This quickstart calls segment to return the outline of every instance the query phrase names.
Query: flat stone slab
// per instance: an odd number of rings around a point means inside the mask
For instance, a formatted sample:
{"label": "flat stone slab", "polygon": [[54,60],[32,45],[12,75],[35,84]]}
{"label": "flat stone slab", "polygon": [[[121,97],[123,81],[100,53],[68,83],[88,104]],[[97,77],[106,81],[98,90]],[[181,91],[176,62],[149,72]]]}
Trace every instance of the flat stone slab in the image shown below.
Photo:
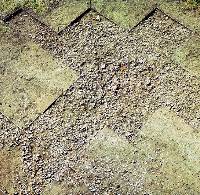
{"label": "flat stone slab", "polygon": [[196,131],[184,122],[184,120],[179,117],[173,112],[166,108],[163,108],[156,111],[149,119],[141,131],[141,135],[143,140],[139,141],[138,146],[140,153],[141,157],[145,163],[146,168],[147,172],[145,177],[147,178],[147,186],[148,192],[161,193],[176,193],[181,194],[185,193],[189,194],[194,193],[200,193],[199,181],[200,183],[199,173],[200,169],[199,168],[200,163],[199,159],[200,145],[200,136],[199,131]]}
{"label": "flat stone slab", "polygon": [[155,1],[151,0],[150,1],[140,0],[132,0],[126,1],[120,0],[116,1],[112,1],[100,0],[102,1],[97,0],[93,0],[92,3],[93,7],[113,21],[121,26],[125,27],[126,28],[130,28],[134,27],[137,23],[141,21],[147,13],[151,11],[153,6],[155,5]]}
{"label": "flat stone slab", "polygon": [[90,1],[84,0],[66,0],[68,1],[64,1],[64,3],[56,9],[55,9],[47,15],[44,19],[54,30],[59,31],[63,29],[79,16],[82,13],[88,8],[88,2]]}
{"label": "flat stone slab", "polygon": [[[7,48],[3,48],[8,50],[7,54],[8,57],[4,63],[5,65],[1,67],[0,86],[1,89],[0,94],[0,112],[4,113],[8,118],[12,119],[13,122],[20,127],[29,124],[33,120],[49,106],[55,99],[75,81],[77,77],[76,73],[69,68],[59,60],[52,57],[48,52],[44,50],[34,43],[29,42],[23,47],[20,52],[14,47],[10,48],[7,44]],[[15,53],[18,53],[16,58],[12,58],[9,54],[9,49],[13,50],[16,49]],[[1,50],[4,45],[2,43]]]}
{"label": "flat stone slab", "polygon": [[193,129],[174,113],[167,108],[160,108],[151,116],[143,127],[138,137],[134,143],[130,143],[122,137],[118,135],[112,130],[106,128],[98,133],[90,142],[86,150],[86,160],[82,168],[85,166],[85,171],[92,178],[102,174],[106,175],[100,183],[100,190],[104,186],[108,192],[108,186],[112,189],[110,192],[131,193],[165,193],[187,193],[188,194],[200,192],[199,184],[200,180],[198,176],[200,161],[199,163],[200,134]]}
{"label": "flat stone slab", "polygon": [[164,12],[172,17],[192,30],[197,31],[199,34],[200,32],[200,16],[199,12],[200,8],[200,4],[196,5],[194,1],[173,1],[159,0],[155,0],[157,1],[159,6]]}
{"label": "flat stone slab", "polygon": [[16,9],[20,7],[27,7],[31,8],[36,12],[41,15],[45,13],[51,6],[51,3],[55,2],[56,0],[51,1],[39,0],[34,1],[26,0],[22,0],[18,1],[14,0],[4,0],[6,1],[1,1],[0,8],[0,18],[2,15],[2,17],[12,12]]}
{"label": "flat stone slab", "polygon": [[94,7],[104,15],[120,25],[126,28],[130,28],[134,27],[137,23],[141,21],[148,12],[156,5],[160,8],[165,12],[183,24],[188,27],[199,32],[200,32],[200,22],[199,24],[200,17],[199,12],[200,6],[194,3],[178,1],[156,0],[144,1],[146,0],[130,0],[126,1],[120,0],[115,1],[97,0],[93,0],[93,7]]}
{"label": "flat stone slab", "polygon": [[[126,1],[122,0],[113,1],[99,0],[92,0],[91,2],[93,7],[112,20],[122,26],[126,28],[131,28],[141,21],[144,17],[156,4],[165,12],[186,26],[196,31],[200,32],[200,22],[199,24],[200,16],[199,12],[200,6],[194,1],[178,1],[156,0],[151,0],[147,1],[143,0],[130,0]],[[53,6],[49,2],[44,0],[35,1],[27,1],[23,0],[19,2],[17,1],[3,1],[0,6],[0,17],[2,17],[16,9],[16,7],[23,6],[29,7],[41,15],[48,13],[44,20],[45,20],[56,30],[60,30],[67,25],[73,20],[77,17],[89,7],[89,0],[67,0],[62,3],[57,7],[50,12],[47,10]],[[55,0],[51,3],[56,3],[57,1]]]}
{"label": "flat stone slab", "polygon": [[187,70],[193,75],[196,75],[200,80],[200,38],[197,36],[191,36],[190,39],[181,46],[175,50],[173,57],[176,63],[180,64],[181,66]]}
{"label": "flat stone slab", "polygon": [[[26,194],[94,194],[199,194],[199,142],[200,137],[198,116],[199,84],[197,79],[188,72],[194,73],[189,64],[193,56],[198,58],[196,48],[194,56],[192,52],[195,46],[189,47],[190,41],[185,43],[192,33],[158,10],[154,14],[129,33],[120,28],[104,18],[96,12],[87,14],[81,21],[62,33],[63,37],[59,36],[26,12],[23,12],[10,21],[10,27],[15,30],[10,37],[2,36],[0,43],[0,133],[0,174],[0,188],[13,195],[16,187],[16,192]],[[77,78],[77,74],[66,66],[70,64],[71,69],[80,70],[82,74],[70,89],[66,90]],[[39,114],[40,116],[26,129],[15,128],[8,118],[20,127],[30,124]],[[66,91],[48,110],[45,109],[64,91]],[[20,167],[24,174],[18,177],[18,170],[14,167]],[[54,58],[49,52],[55,55],[60,54],[61,59]],[[171,63],[171,56],[176,49],[174,60]],[[66,15],[64,10],[61,19]],[[23,164],[15,163],[15,159]],[[20,43],[12,40],[16,38]],[[191,64],[196,64],[194,59]],[[61,60],[65,57],[65,63]],[[183,70],[182,66],[189,71]]]}
{"label": "flat stone slab", "polygon": [[10,150],[3,149],[1,150],[0,151],[0,174],[0,194],[2,194],[2,192],[9,192],[9,194],[14,194],[15,192],[15,186],[17,186],[17,184],[12,182],[15,181],[13,180],[20,176],[23,177],[22,168],[21,154],[19,150],[20,149],[16,149]]}

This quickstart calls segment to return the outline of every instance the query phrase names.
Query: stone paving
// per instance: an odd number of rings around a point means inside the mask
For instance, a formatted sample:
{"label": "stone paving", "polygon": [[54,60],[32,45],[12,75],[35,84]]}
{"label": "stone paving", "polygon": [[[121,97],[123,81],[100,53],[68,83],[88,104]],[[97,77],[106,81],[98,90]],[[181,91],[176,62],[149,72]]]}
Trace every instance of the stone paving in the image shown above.
{"label": "stone paving", "polygon": [[[198,181],[198,160],[191,161],[189,152],[197,152],[200,124],[200,85],[198,75],[187,69],[178,61],[174,60],[174,54],[179,47],[183,47],[195,33],[166,15],[157,8],[143,21],[136,27],[128,31],[106,18],[94,9],[89,9],[84,16],[58,33],[40,21],[29,11],[23,11],[9,21],[9,27],[14,30],[17,39],[25,39],[28,44],[32,42],[43,49],[58,62],[55,71],[60,68],[76,72],[78,78],[70,85],[64,89],[62,93],[48,108],[41,111],[36,120],[30,121],[29,125],[23,128],[18,128],[14,120],[12,124],[4,112],[0,116],[0,142],[2,150],[15,150],[21,154],[21,164],[20,169],[15,175],[13,180],[3,183],[1,189],[10,193],[31,194],[125,194],[154,193],[158,192],[169,193],[199,193]],[[188,128],[189,142],[184,137],[178,140],[177,131],[186,132]],[[175,170],[183,180],[176,180],[169,170]],[[176,183],[180,183],[180,188],[175,188],[172,181],[169,185],[165,181],[170,178]],[[173,163],[166,167],[164,162],[168,159],[179,164],[173,168]],[[186,165],[181,163],[182,156],[176,161],[175,155],[181,153],[186,161]],[[152,140],[156,140],[160,137],[158,144],[152,146]],[[160,185],[154,177],[160,174]],[[191,168],[188,177],[185,170],[189,167]],[[171,145],[177,149],[177,153],[173,153]],[[9,158],[9,155],[2,155],[1,159]],[[143,152],[145,147],[150,147],[149,151]],[[150,140],[147,145],[143,144],[146,139]],[[173,117],[177,119],[177,123],[173,121]],[[162,148],[165,143],[167,150]],[[161,149],[159,156],[155,155]],[[197,144],[191,144],[194,140]]]}

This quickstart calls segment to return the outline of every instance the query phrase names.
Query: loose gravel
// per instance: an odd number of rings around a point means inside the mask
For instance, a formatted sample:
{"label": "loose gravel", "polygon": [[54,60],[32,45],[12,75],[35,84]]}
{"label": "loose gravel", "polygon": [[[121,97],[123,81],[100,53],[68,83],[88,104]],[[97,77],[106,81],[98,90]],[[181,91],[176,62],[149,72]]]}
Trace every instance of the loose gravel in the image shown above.
{"label": "loose gravel", "polygon": [[27,129],[21,130],[12,126],[4,116],[0,114],[1,134],[1,139],[0,143],[2,147],[8,143],[13,147],[20,144],[23,157],[24,172],[27,176],[27,182],[19,183],[20,189],[16,189],[21,193],[28,194],[41,194],[43,187],[52,182],[65,182],[74,188],[83,184],[88,187],[88,194],[101,194],[106,191],[101,185],[103,178],[94,177],[92,184],[86,172],[80,171],[79,166],[84,158],[85,147],[92,136],[106,127],[114,130],[119,136],[123,136],[130,142],[134,142],[143,125],[151,114],[161,107],[167,107],[174,111],[195,129],[200,129],[200,96],[200,86],[198,78],[192,75],[171,60],[174,49],[190,38],[191,32],[162,13],[158,10],[152,16],[135,28],[128,32],[93,11],[86,15],[77,23],[69,27],[59,35],[24,13],[14,18],[10,24],[20,35],[30,38],[57,57],[65,60],[65,64],[80,74],[79,79],[61,96],[35,121]]}

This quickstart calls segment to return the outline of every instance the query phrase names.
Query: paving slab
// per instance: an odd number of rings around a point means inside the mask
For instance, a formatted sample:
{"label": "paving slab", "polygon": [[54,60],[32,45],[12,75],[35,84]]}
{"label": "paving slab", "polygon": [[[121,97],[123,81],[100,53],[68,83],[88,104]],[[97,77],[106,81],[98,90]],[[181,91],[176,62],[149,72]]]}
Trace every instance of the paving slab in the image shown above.
{"label": "paving slab", "polygon": [[[168,14],[178,21],[186,26],[192,30],[197,31],[199,34],[200,32],[200,22],[199,24],[200,18],[200,4],[195,4],[195,1],[171,1],[161,0],[157,0],[159,7],[167,14]],[[193,2],[194,4],[191,3]]]}
{"label": "paving slab", "polygon": [[120,25],[126,28],[131,28],[133,27],[144,18],[145,15],[149,13],[149,11],[151,11],[154,6],[158,6],[160,8],[165,12],[186,26],[187,26],[192,29],[197,31],[200,32],[200,26],[199,22],[200,18],[200,5],[194,3],[194,0],[192,5],[191,1],[177,1],[157,0],[143,1],[135,0],[129,0],[125,1],[121,0],[114,1],[110,0],[109,1],[101,0],[95,0],[91,2],[95,8],[103,14]]}
{"label": "paving slab", "polygon": [[29,0],[2,0],[0,6],[0,16],[2,16],[2,17],[12,12],[18,8],[21,7],[26,7],[31,8],[36,12],[41,15],[46,13],[50,7],[59,2],[58,0],[44,1],[46,0],[33,0],[35,1]]}
{"label": "paving slab", "polygon": [[2,149],[4,150],[0,150],[0,170],[1,174],[0,175],[0,194],[2,194],[2,192],[6,192],[10,194],[14,194],[16,189],[17,183],[13,182],[16,178],[21,176],[22,179],[22,167],[21,154],[19,150],[20,149],[13,149],[9,151],[10,150]]}
{"label": "paving slab", "polygon": [[[190,31],[161,12],[157,9],[149,18],[141,23],[130,32],[125,31],[94,11],[89,13],[79,21],[68,28],[60,34],[65,41],[65,45],[55,44],[58,40],[57,33],[49,32],[47,25],[38,25],[39,21],[32,18],[27,13],[23,13],[10,22],[11,27],[17,31],[15,38],[22,34],[23,39],[13,47],[13,42],[7,42],[3,48],[2,65],[1,70],[8,87],[14,86],[12,94],[7,93],[12,101],[15,93],[16,99],[23,102],[29,111],[19,110],[22,114],[26,112],[27,117],[32,117],[36,109],[48,101],[57,85],[64,84],[63,80],[58,76],[59,81],[53,79],[57,71],[57,65],[65,66],[69,64],[72,69],[80,71],[81,75],[61,96],[22,133],[10,127],[5,119],[0,117],[0,127],[1,145],[13,148],[18,144],[22,150],[23,169],[27,180],[18,186],[17,192],[25,194],[41,193],[52,194],[88,194],[97,193],[102,194],[107,192],[111,194],[120,193],[157,192],[157,188],[164,193],[170,193],[171,187],[178,193],[184,194],[183,187],[188,194],[198,191],[196,174],[199,170],[195,169],[196,163],[194,156],[199,152],[198,147],[199,133],[199,80],[181,65],[171,60],[174,50],[189,40]],[[192,186],[192,190],[186,187],[187,183]],[[49,50],[55,56],[50,58]],[[30,104],[24,97],[30,97]],[[43,69],[48,65],[48,73]],[[173,184],[178,183],[179,190]],[[64,65],[60,57],[65,59]],[[182,179],[173,177],[179,175]],[[56,55],[60,59],[54,59]],[[166,185],[166,179],[170,181]]]}
{"label": "paving slab", "polygon": [[55,9],[47,15],[44,19],[45,21],[57,31],[59,31],[63,29],[68,25],[80,15],[88,8],[88,0],[66,0],[68,1],[64,1],[59,7]]}
{"label": "paving slab", "polygon": [[[180,66],[171,61],[171,51],[184,42],[190,33],[186,28],[172,20],[161,12],[157,10],[155,13],[131,32],[125,32],[120,30],[111,22],[100,17],[94,13],[90,13],[79,22],[75,24],[65,31],[63,35],[66,41],[72,37],[74,42],[70,43],[73,49],[73,43],[80,40],[81,36],[84,40],[79,46],[75,43],[74,53],[65,53],[71,57],[65,59],[66,64],[70,63],[74,70],[84,69],[79,78],[65,93],[28,128],[24,136],[28,139],[27,144],[32,143],[32,149],[26,153],[32,157],[31,161],[24,160],[24,165],[27,178],[31,178],[32,173],[36,176],[30,182],[26,184],[26,188],[20,191],[28,192],[27,188],[32,188],[35,192],[40,193],[44,190],[51,191],[59,188],[64,194],[90,193],[94,190],[101,190],[101,186],[95,184],[100,178],[104,178],[109,173],[101,171],[96,180],[93,173],[89,175],[89,181],[87,176],[88,170],[82,169],[81,163],[84,158],[84,150],[85,146],[89,141],[91,135],[101,130],[106,125],[115,132],[118,136],[126,138],[130,142],[136,139],[144,123],[148,118],[150,114],[154,113],[158,108],[168,105],[176,114],[182,118],[196,130],[199,126],[198,118],[199,114],[199,83],[194,75],[192,76]],[[105,53],[100,59],[90,51],[94,51],[95,46]],[[76,66],[83,58],[81,51],[86,51],[83,55],[85,55],[84,62],[81,66]],[[110,182],[107,186],[105,181],[105,188],[109,190]],[[68,35],[68,30],[75,32]],[[104,50],[105,43],[109,46]],[[112,40],[112,45],[109,44],[109,40]],[[88,186],[85,185],[85,181],[88,181]],[[62,186],[65,185],[66,193]],[[126,184],[124,188],[128,189]],[[52,178],[53,182],[49,183]],[[76,193],[73,189],[77,189]]]}
{"label": "paving slab", "polygon": [[16,124],[21,127],[35,119],[39,113],[43,112],[62,92],[62,90],[66,90],[77,78],[76,73],[65,66],[62,66],[61,60],[54,59],[49,53],[42,49],[37,45],[31,42],[24,45],[23,48],[18,48],[12,45],[4,44],[1,45],[2,49],[6,56],[6,61],[0,60],[4,64],[1,70],[1,103],[0,110]]}
{"label": "paving slab", "polygon": [[149,117],[138,136],[134,142],[128,142],[124,137],[120,136],[113,130],[105,128],[95,134],[86,145],[82,157],[73,168],[73,172],[70,176],[74,174],[79,178],[76,189],[68,187],[70,182],[54,183],[47,185],[48,193],[59,192],[62,194],[69,193],[88,193],[95,192],[101,194],[105,192],[110,193],[120,193],[124,194],[129,193],[168,193],[200,193],[198,171],[199,173],[199,145],[200,133],[184,122],[185,121],[167,107],[159,109]]}
{"label": "paving slab", "polygon": [[174,59],[176,63],[180,64],[181,66],[187,70],[192,74],[198,76],[196,77],[200,78],[200,38],[197,36],[191,36],[191,38],[181,46],[175,50],[173,58]]}
{"label": "paving slab", "polygon": [[140,21],[142,20],[147,13],[151,11],[153,6],[155,5],[155,1],[151,0],[150,1],[140,0],[130,0],[126,1],[120,0],[115,1],[111,0],[110,1],[100,0],[96,0],[92,1],[92,6],[98,11],[112,20],[116,23],[126,28],[130,28],[134,26]]}
{"label": "paving slab", "polygon": [[100,174],[104,174],[104,180],[99,179],[99,188],[103,190],[97,192],[100,193],[106,189],[106,191],[112,193],[116,192],[121,193],[156,193],[199,193],[200,189],[198,184],[200,180],[198,176],[199,168],[199,155],[200,134],[184,122],[185,121],[167,108],[160,108],[151,116],[149,118],[134,143],[130,143],[110,129],[105,129],[99,132],[89,143],[86,150],[86,160],[84,164],[87,173],[94,176],[90,178],[100,178]]}
{"label": "paving slab", "polygon": [[148,192],[152,191],[155,193],[174,193],[199,193],[200,189],[198,184],[199,182],[198,172],[199,172],[198,164],[199,144],[200,135],[198,129],[197,131],[192,128],[173,112],[172,112],[167,108],[161,108],[155,112],[152,116],[150,116],[147,122],[144,126],[141,132],[141,136],[145,139],[138,144],[138,145],[141,152],[147,164],[147,184]]}
{"label": "paving slab", "polygon": [[[157,0],[143,1],[135,0],[125,0],[127,1],[119,0],[115,1],[111,0],[107,1],[103,0],[92,0],[92,7],[96,9],[104,15],[123,27],[127,28],[131,28],[144,18],[156,5],[168,14],[186,26],[200,33],[200,26],[199,22],[200,18],[200,5],[193,0],[185,1],[177,1]],[[0,6],[0,15],[2,17],[11,12],[16,8],[21,6],[25,6],[31,8],[41,15],[46,15],[45,19],[54,29],[59,30],[68,24],[77,17],[89,7],[89,0],[74,1],[70,0],[58,2],[57,0],[50,2],[42,0],[37,0],[34,2],[26,0],[19,1],[11,0],[8,1],[3,1]]]}

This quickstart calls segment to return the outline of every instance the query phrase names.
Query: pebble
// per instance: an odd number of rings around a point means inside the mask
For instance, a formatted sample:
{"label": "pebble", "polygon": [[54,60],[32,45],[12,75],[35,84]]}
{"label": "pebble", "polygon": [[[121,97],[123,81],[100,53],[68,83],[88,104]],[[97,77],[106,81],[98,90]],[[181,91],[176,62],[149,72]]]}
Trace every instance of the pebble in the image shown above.
{"label": "pebble", "polygon": [[[56,181],[71,182],[75,185],[79,185],[82,182],[89,186],[93,183],[92,187],[88,189],[94,193],[102,194],[106,190],[115,190],[117,187],[111,184],[111,187],[101,185],[105,174],[111,178],[115,175],[110,167],[102,168],[94,162],[89,171],[95,181],[87,179],[88,171],[81,170],[82,164],[85,158],[84,148],[89,141],[91,136],[103,129],[105,125],[114,130],[118,135],[127,138],[131,143],[137,136],[137,132],[140,130],[150,114],[155,112],[160,106],[170,106],[193,127],[200,127],[199,120],[195,120],[199,114],[199,109],[190,110],[190,105],[193,101],[197,105],[200,101],[200,88],[199,81],[180,67],[172,63],[170,57],[164,49],[168,46],[176,48],[180,40],[185,39],[189,36],[189,32],[175,23],[172,25],[168,35],[164,34],[165,24],[160,20],[165,20],[166,24],[170,18],[165,18],[161,17],[161,13],[156,12],[154,16],[132,31],[128,33],[123,29],[102,18],[96,13],[90,12],[91,15],[97,18],[98,22],[93,27],[90,19],[90,15],[85,16],[84,21],[81,21],[74,26],[71,26],[59,37],[49,29],[34,22],[37,33],[29,34],[23,28],[23,23],[18,23],[19,18],[15,17],[12,25],[23,34],[21,36],[27,36],[32,40],[39,44],[53,54],[58,58],[62,58],[67,66],[81,74],[78,80],[65,92],[63,96],[59,97],[53,106],[44,113],[25,130],[19,129],[7,119],[4,115],[0,114],[0,145],[5,146],[10,145],[12,148],[17,146],[21,147],[23,165],[26,181],[17,184],[20,194],[30,194],[29,190],[31,187],[35,194],[40,194],[44,187],[51,182]],[[121,72],[121,64],[128,63],[128,71],[126,71],[126,77]],[[156,54],[156,60],[148,61],[147,53]],[[174,97],[184,88],[184,92],[182,97]],[[31,19],[28,15],[22,22],[30,23]],[[111,42],[118,47],[107,47]],[[87,67],[91,64],[94,64],[89,71]],[[162,49],[159,51],[155,51],[158,46]],[[173,40],[169,41],[173,33]],[[184,84],[187,78],[187,85]],[[64,177],[65,173],[68,177]]]}

